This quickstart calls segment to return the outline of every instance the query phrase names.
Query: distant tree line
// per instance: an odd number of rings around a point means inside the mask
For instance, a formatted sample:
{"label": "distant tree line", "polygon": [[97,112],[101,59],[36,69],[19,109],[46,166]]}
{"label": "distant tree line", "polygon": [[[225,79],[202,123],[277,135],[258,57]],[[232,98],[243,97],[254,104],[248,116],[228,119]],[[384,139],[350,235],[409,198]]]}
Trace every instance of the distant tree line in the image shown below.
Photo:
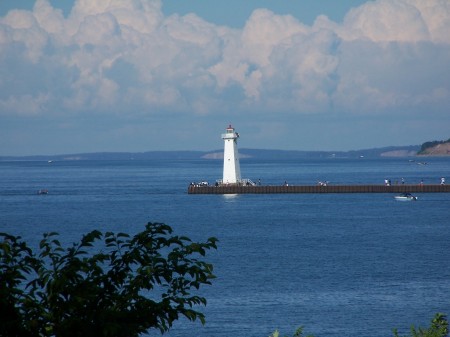
{"label": "distant tree line", "polygon": [[432,141],[423,143],[419,152],[418,152],[419,154],[423,153],[428,149],[436,146],[440,144],[450,143],[450,139],[449,139],[445,141]]}

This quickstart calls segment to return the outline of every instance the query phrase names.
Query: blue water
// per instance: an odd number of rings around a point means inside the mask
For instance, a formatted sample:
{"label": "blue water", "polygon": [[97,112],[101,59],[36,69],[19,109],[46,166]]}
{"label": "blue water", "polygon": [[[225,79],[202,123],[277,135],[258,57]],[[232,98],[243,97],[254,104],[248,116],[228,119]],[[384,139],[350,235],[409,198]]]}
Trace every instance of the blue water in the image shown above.
{"label": "blue water", "polygon": [[[61,233],[61,242],[72,243],[91,230],[137,233],[148,222],[165,222],[175,229],[175,233],[203,241],[212,236],[220,239],[218,250],[208,254],[206,259],[214,264],[217,277],[212,286],[201,288],[199,294],[207,298],[208,306],[198,308],[206,314],[206,325],[183,320],[177,321],[168,336],[266,337],[276,329],[291,336],[297,326],[304,325],[306,333],[319,337],[391,337],[393,327],[406,335],[411,324],[426,326],[436,312],[450,313],[450,193],[418,194],[418,202],[396,202],[391,194],[283,194],[261,195],[187,195],[188,182],[221,178],[222,162],[213,160],[181,161],[89,161],[43,162],[0,162],[0,230],[22,237],[35,246],[44,232],[55,231]],[[241,161],[242,177],[268,184],[314,184],[319,180],[337,184],[382,184],[385,178],[394,183],[404,178],[407,183],[438,184],[442,176],[450,178],[450,158],[427,158],[427,166],[401,159],[331,159],[271,162],[245,159]],[[43,188],[49,189],[49,195],[36,195],[36,191]],[[151,336],[157,336],[160,332],[152,331]]]}

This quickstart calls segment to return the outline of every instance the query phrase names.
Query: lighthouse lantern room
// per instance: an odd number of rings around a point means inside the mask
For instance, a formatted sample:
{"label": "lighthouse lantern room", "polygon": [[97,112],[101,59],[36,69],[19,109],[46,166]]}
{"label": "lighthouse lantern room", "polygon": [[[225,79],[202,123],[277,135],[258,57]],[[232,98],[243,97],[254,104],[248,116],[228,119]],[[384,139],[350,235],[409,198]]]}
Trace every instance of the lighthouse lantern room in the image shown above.
{"label": "lighthouse lantern room", "polygon": [[224,154],[223,177],[222,184],[241,184],[241,177],[239,160],[239,156],[237,146],[237,140],[240,136],[230,124],[227,129],[225,134],[222,134],[222,138],[224,141]]}

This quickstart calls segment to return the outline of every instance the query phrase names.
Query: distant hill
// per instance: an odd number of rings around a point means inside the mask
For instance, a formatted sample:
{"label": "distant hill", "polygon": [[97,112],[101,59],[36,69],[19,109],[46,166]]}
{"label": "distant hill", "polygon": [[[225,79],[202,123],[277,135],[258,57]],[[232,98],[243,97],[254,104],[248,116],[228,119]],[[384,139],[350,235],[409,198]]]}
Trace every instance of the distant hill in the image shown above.
{"label": "distant hill", "polygon": [[[276,159],[280,160],[285,159],[322,158],[349,158],[366,157],[370,158],[383,157],[398,157],[415,156],[420,147],[421,146],[416,145],[412,146],[390,147],[349,151],[306,151],[284,150],[245,149],[247,148],[239,149],[240,158]],[[217,150],[219,151],[204,154],[203,158],[208,159],[223,159],[223,150]]]}
{"label": "distant hill", "polygon": [[450,154],[450,139],[449,139],[445,141],[436,141],[426,142],[422,144],[421,148],[418,153],[418,155],[431,156],[449,156]]}
{"label": "distant hill", "polygon": [[[206,159],[223,159],[223,149],[212,151],[167,151],[129,152],[106,152],[52,155],[20,156],[0,156],[0,161],[60,161],[83,160],[183,160]],[[414,145],[410,146],[388,147],[350,151],[306,151],[284,150],[250,149],[245,148],[239,149],[240,158],[274,159],[278,160],[287,159],[322,158],[348,158],[365,157],[369,158],[386,157],[398,157],[415,156],[420,149],[420,145]]]}
{"label": "distant hill", "polygon": [[146,160],[150,159],[155,160],[171,159],[175,160],[180,159],[199,159],[206,152],[198,151],[149,151],[147,152],[107,152],[85,153],[72,154],[52,155],[19,156],[0,156],[0,161],[12,161],[16,160],[29,161],[64,161],[87,160]]}

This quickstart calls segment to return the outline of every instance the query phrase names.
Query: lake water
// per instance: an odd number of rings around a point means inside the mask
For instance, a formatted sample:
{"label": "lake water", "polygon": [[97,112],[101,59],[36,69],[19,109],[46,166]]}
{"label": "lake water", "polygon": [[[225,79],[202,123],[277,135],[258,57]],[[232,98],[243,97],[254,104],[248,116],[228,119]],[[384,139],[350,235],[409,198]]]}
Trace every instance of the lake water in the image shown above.
{"label": "lake water", "polygon": [[[450,193],[420,194],[418,202],[396,202],[391,194],[311,194],[221,195],[187,195],[189,182],[206,180],[212,183],[222,175],[222,162],[213,160],[168,161],[106,161],[0,162],[0,231],[20,236],[35,246],[44,232],[57,231],[65,244],[78,241],[82,235],[92,230],[137,233],[148,222],[163,222],[171,226],[177,234],[203,241],[212,236],[219,238],[218,250],[207,254],[206,259],[214,264],[217,277],[212,286],[201,288],[199,294],[207,298],[208,306],[198,308],[206,314],[206,325],[182,320],[175,323],[168,336],[266,337],[277,329],[283,334],[292,335],[296,327],[303,325],[306,333],[319,337],[391,337],[393,327],[406,334],[412,324],[426,326],[437,311],[450,314]],[[382,184],[385,179],[414,183],[437,184],[442,176],[450,178],[450,158],[426,158],[427,165],[405,159],[334,159],[271,162],[252,159],[241,159],[242,176],[266,184],[314,184],[319,180],[337,184]],[[48,195],[37,195],[36,191],[43,188],[50,190]],[[160,332],[152,331],[151,336],[157,336]]]}

